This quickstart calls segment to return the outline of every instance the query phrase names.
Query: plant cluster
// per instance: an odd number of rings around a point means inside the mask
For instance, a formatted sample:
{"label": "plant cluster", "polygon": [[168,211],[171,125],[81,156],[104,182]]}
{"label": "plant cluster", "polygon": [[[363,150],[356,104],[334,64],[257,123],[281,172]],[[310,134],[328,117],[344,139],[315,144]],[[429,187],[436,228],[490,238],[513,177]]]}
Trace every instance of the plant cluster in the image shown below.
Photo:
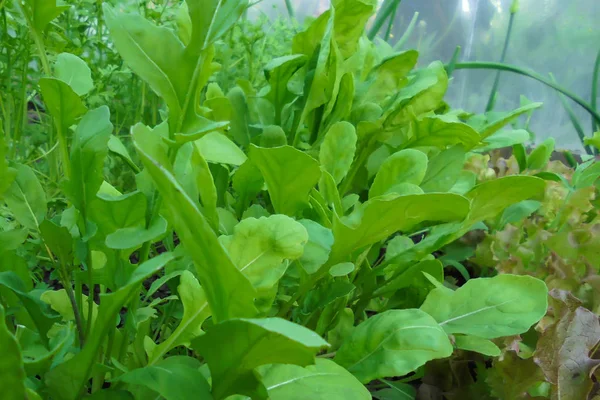
{"label": "plant cluster", "polygon": [[[536,393],[561,393],[560,368],[553,354],[535,351],[549,383],[542,378],[513,388],[512,398],[497,392],[507,382],[505,361],[515,359],[514,343],[534,349],[525,339],[545,328],[538,342],[571,343],[582,331],[564,332],[564,326],[579,318],[579,300],[566,292],[551,291],[554,315],[547,317],[548,287],[566,289],[578,296],[587,289],[587,276],[580,275],[581,289],[552,284],[543,273],[504,261],[518,255],[497,244],[510,225],[527,232],[531,223],[549,236],[562,234],[564,222],[576,228],[595,219],[591,207],[578,208],[584,196],[590,202],[600,170],[590,161],[574,173],[542,171],[554,147],[548,143],[526,156],[521,144],[529,137],[527,131],[506,126],[541,106],[533,102],[511,112],[474,115],[450,108],[443,100],[450,79],[439,61],[416,71],[417,51],[397,52],[383,42],[375,44],[364,35],[364,27],[376,8],[375,0],[334,0],[330,9],[292,37],[290,49],[263,64],[264,80],[252,62],[236,81],[221,72],[237,52],[233,37],[248,6],[247,0],[187,1],[171,13],[165,9],[150,17],[104,4],[97,23],[110,31],[110,43],[103,47],[119,54],[127,68],[156,95],[155,124],[143,118],[129,127],[129,138],[119,136],[109,108],[87,94],[97,89],[93,74],[83,58],[66,51],[49,58],[43,45],[50,22],[67,10],[51,1],[25,0],[13,11],[31,26],[44,66],[36,85],[44,112],[45,141],[53,154],[33,161],[14,147],[24,143],[9,132],[0,136],[0,343],[4,357],[0,367],[0,391],[16,399],[198,399],[362,399],[415,398],[418,380],[420,392],[459,396],[462,385],[431,384],[444,364],[475,356],[481,378],[464,390],[509,399]],[[490,233],[477,247],[479,277],[472,277],[452,248],[484,228]],[[516,172],[496,177],[482,153],[509,146],[519,149]],[[542,208],[558,225],[523,219]],[[492,373],[484,371],[488,360],[500,356]],[[529,249],[526,239],[508,243]],[[582,244],[593,237],[574,234]],[[571,201],[579,218],[572,222]],[[567,261],[581,254],[561,254]],[[42,171],[54,171],[51,180]],[[256,55],[252,44],[246,54]]]}

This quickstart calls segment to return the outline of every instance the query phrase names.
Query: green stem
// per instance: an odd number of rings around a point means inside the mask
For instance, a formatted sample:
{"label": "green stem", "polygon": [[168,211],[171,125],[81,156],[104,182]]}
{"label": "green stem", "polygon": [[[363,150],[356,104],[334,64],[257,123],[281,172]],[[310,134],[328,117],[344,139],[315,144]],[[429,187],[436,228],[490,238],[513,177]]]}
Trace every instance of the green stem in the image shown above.
{"label": "green stem", "polygon": [[[509,47],[510,39],[514,24],[514,21],[516,13],[511,12],[507,31],[504,44],[503,49],[501,54],[500,63],[504,64],[506,58],[508,47]],[[486,112],[491,111],[494,107],[497,92],[500,80],[501,70],[497,70],[495,78],[494,83],[491,90],[486,108]]]}
{"label": "green stem", "polygon": [[[592,81],[591,102],[591,106],[594,110],[598,110],[597,103],[598,93],[598,89],[600,74],[600,50],[599,50],[595,61]],[[592,117],[592,132],[596,132],[599,128],[600,124],[600,121],[596,120]]]}
{"label": "green stem", "polygon": [[64,175],[67,180],[70,179],[71,173],[71,169],[69,153],[68,145],[66,136],[64,134],[62,127],[62,119],[58,116],[54,118],[57,136],[57,139],[59,144],[60,154],[62,162]]}
{"label": "green stem", "polygon": [[[559,98],[564,108],[567,113],[572,124],[574,128],[577,133],[581,143],[585,150],[587,154],[593,155],[593,152],[591,148],[585,144],[585,134],[582,126],[574,112],[571,106],[568,102],[564,95],[559,94]],[[553,74],[550,74],[550,79],[551,77],[552,82],[556,83],[556,81]]]}
{"label": "green stem", "polygon": [[399,5],[402,0],[385,0],[379,12],[377,13],[375,21],[372,27],[369,31],[367,36],[372,41],[381,29],[386,20],[393,14]]}
{"label": "green stem", "polygon": [[389,19],[388,25],[386,31],[384,38],[385,41],[387,42],[390,38],[391,31],[392,29],[396,14],[397,10],[397,6],[393,11]]}
{"label": "green stem", "polygon": [[399,51],[409,39],[413,32],[415,27],[418,20],[419,14],[418,12],[415,12],[407,28],[400,39],[398,41],[393,47],[394,51]]}
{"label": "green stem", "polygon": [[79,310],[75,296],[70,280],[65,279],[63,284],[65,288],[74,313],[75,321],[78,333],[79,340],[80,344],[80,348],[83,348],[85,341],[84,330]]}
{"label": "green stem", "polygon": [[285,3],[288,14],[290,19],[295,19],[295,13],[291,0],[285,0]]}
{"label": "green stem", "polygon": [[513,65],[496,63],[497,62],[464,62],[455,64],[455,69],[476,69],[499,70],[511,72],[532,78],[561,93],[570,98],[588,112],[599,125],[600,123],[600,114],[588,103],[583,99],[570,91],[554,83],[533,71],[529,71]]}

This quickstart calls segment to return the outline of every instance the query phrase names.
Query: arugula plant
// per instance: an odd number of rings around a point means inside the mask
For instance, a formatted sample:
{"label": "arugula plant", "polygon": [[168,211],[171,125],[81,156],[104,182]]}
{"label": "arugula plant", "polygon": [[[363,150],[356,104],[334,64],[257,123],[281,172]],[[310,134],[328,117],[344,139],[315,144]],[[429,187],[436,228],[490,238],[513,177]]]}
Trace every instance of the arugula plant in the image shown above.
{"label": "arugula plant", "polygon": [[[432,254],[518,203],[543,196],[546,184],[540,176],[516,175],[477,184],[475,174],[463,168],[467,154],[501,146],[497,136],[513,138],[518,132],[503,132],[500,128],[540,105],[534,104],[500,115],[477,117],[451,110],[443,101],[449,78],[440,62],[415,71],[416,51],[397,53],[381,42],[378,46],[365,38],[364,27],[376,4],[366,0],[340,0],[292,39],[291,53],[265,64],[265,87],[256,87],[244,80],[226,93],[210,79],[216,71],[215,47],[249,5],[243,0],[201,2],[187,0],[188,18],[177,18],[177,31],[104,4],[104,18],[114,45],[127,64],[165,103],[164,121],[152,127],[139,122],[130,128],[135,155],[114,135],[108,106],[88,109],[80,96],[94,85],[83,60],[68,54],[58,57],[51,76],[39,81],[43,97],[60,136],[63,177],[60,195],[49,197],[30,166],[0,158],[3,210],[0,275],[1,310],[11,317],[2,319],[0,339],[9,353],[1,366],[4,384],[15,397],[64,399],[117,397],[124,398],[298,398],[371,398],[370,391],[386,386],[377,396],[402,387],[384,378],[408,375],[432,360],[450,357],[456,348],[497,356],[496,339],[526,332],[547,313],[547,286],[534,277],[508,274],[474,279],[455,289],[445,282],[443,263]],[[34,287],[23,252],[23,242],[43,260],[57,280],[54,288]],[[117,159],[136,173],[136,189],[125,193],[108,181],[103,168],[109,158]]]}

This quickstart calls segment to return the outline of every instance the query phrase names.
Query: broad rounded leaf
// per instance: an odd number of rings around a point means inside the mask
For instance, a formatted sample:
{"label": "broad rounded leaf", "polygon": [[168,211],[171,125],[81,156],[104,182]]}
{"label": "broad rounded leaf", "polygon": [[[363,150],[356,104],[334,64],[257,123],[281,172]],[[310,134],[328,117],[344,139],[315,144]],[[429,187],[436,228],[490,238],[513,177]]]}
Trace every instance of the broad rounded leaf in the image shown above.
{"label": "broad rounded leaf", "polygon": [[235,143],[234,143],[221,132],[216,131],[207,134],[195,142],[195,144],[201,154],[207,162],[216,163],[229,164],[238,166],[243,164],[247,158],[246,156]]}
{"label": "broad rounded leaf", "polygon": [[208,400],[212,399],[209,385],[202,373],[199,369],[202,364],[197,360],[191,357],[175,356],[162,361],[154,366],[147,366],[142,368],[134,369],[118,377],[118,382],[134,385],[144,386],[157,393],[166,400]]}
{"label": "broad rounded leaf", "polygon": [[0,392],[5,400],[20,400],[28,398],[25,393],[25,383],[26,375],[23,364],[20,347],[16,339],[7,326],[5,320],[5,312],[3,306],[0,304],[0,347],[2,350],[2,359],[0,362]]}
{"label": "broad rounded leaf", "polygon": [[384,239],[399,231],[408,232],[417,225],[425,221],[438,222],[446,222],[459,221],[465,218],[469,210],[469,203],[467,199],[461,196],[452,194],[435,193],[429,194],[398,196],[391,195],[383,196],[372,199],[357,207],[353,213],[346,217],[340,218],[334,216],[333,230],[335,241],[329,262],[342,262],[354,251]]}
{"label": "broad rounded leaf", "polygon": [[367,383],[375,379],[392,376],[400,376],[410,373],[431,360],[451,356],[453,349],[448,336],[432,317],[420,310],[414,309],[390,310],[369,318],[354,329],[351,336],[346,340],[338,351],[334,361],[343,366],[362,382]]}
{"label": "broad rounded leaf", "polygon": [[308,233],[302,224],[284,215],[273,215],[268,217],[254,218],[246,218],[235,226],[233,235],[218,238],[228,253],[230,258],[237,267],[250,281],[256,288],[268,289],[275,285],[284,273],[287,267],[283,260],[294,260],[302,256],[305,245],[308,239]]}
{"label": "broad rounded leaf", "polygon": [[258,370],[271,400],[302,400],[306,399],[323,400],[370,400],[371,396],[368,390],[351,374],[347,370],[331,360],[318,358],[313,366],[302,367],[294,365],[276,364],[260,367]]}
{"label": "broad rounded leaf", "polygon": [[274,148],[262,148],[251,145],[249,153],[249,157],[263,175],[274,208],[277,213],[293,216],[308,206],[308,200],[309,192],[316,186],[321,174],[319,163],[307,154],[290,146],[285,146]]}
{"label": "broad rounded leaf", "polygon": [[91,70],[83,60],[75,55],[70,53],[62,53],[58,55],[54,68],[54,76],[68,84],[78,96],[82,96],[88,93],[93,87],[93,81],[91,75]]}
{"label": "broad rounded leaf", "polygon": [[454,291],[445,287],[438,287],[429,294],[421,309],[434,317],[448,334],[458,333],[472,335],[487,339],[519,334],[525,332],[545,315],[547,307],[547,287],[543,281],[529,276],[519,276],[506,274],[490,278],[471,279],[466,284]]}
{"label": "broad rounded leaf", "polygon": [[[233,394],[243,394],[256,398],[267,398],[267,391],[256,375],[255,368],[267,364],[293,364],[303,366],[314,364],[314,355],[320,349],[329,345],[322,338],[307,328],[279,318],[266,318],[264,319],[233,319],[222,322],[209,329],[207,333],[195,339],[192,343],[193,348],[204,357],[210,368],[213,387],[213,394],[216,399],[221,399]],[[227,346],[222,345],[227,342]]]}
{"label": "broad rounded leaf", "polygon": [[297,221],[304,226],[308,233],[308,241],[304,247],[304,251],[299,261],[300,264],[305,271],[309,274],[315,273],[328,259],[334,240],[332,232],[330,229],[326,228],[314,221],[306,219]]}
{"label": "broad rounded leaf", "polygon": [[406,183],[415,185],[419,185],[422,181],[426,173],[428,161],[427,157],[423,152],[412,149],[406,149],[395,153],[388,157],[382,164],[369,191],[369,199],[392,192],[395,186]]}
{"label": "broad rounded leaf", "polygon": [[4,194],[4,200],[18,222],[25,227],[33,230],[37,230],[44,219],[47,212],[46,196],[42,186],[31,168],[25,165],[15,164],[16,176],[12,184]]}
{"label": "broad rounded leaf", "polygon": [[501,350],[492,341],[475,336],[467,335],[461,335],[459,336],[455,336],[455,346],[459,349],[476,352],[485,355],[493,357],[497,357],[501,355]]}
{"label": "broad rounded leaf", "polygon": [[320,149],[319,158],[320,162],[324,169],[332,175],[338,185],[348,172],[352,163],[356,149],[357,136],[354,126],[349,123],[344,121],[332,125],[325,135],[323,142]]}
{"label": "broad rounded leaf", "polygon": [[511,205],[518,202],[542,195],[545,188],[545,181],[539,178],[528,176],[509,176],[501,178],[487,181],[476,186],[464,195],[471,200],[471,209],[468,219],[473,223],[494,217]]}

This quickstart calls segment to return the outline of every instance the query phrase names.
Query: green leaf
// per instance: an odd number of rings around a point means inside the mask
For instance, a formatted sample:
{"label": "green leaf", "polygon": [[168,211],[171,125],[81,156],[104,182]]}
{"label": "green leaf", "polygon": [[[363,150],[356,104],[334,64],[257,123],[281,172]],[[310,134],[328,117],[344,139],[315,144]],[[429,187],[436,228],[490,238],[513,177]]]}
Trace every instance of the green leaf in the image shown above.
{"label": "green leaf", "polygon": [[334,240],[333,235],[330,229],[326,228],[314,221],[306,219],[297,221],[304,226],[308,234],[308,240],[305,245],[303,253],[299,260],[298,260],[303,269],[309,274],[315,273],[328,259]]}
{"label": "green leaf", "polygon": [[294,216],[308,206],[308,196],[319,180],[321,174],[319,163],[307,154],[290,146],[284,146],[276,148],[260,148],[251,144],[249,156],[252,161],[261,172],[265,180],[274,209],[278,213]]}
{"label": "green leaf", "polygon": [[79,96],[69,85],[60,79],[43,77],[39,80],[39,84],[42,96],[48,110],[52,116],[56,119],[55,124],[63,132],[67,130],[70,126],[74,124],[79,117],[86,113],[87,109]]}
{"label": "green leaf", "polygon": [[15,167],[16,175],[14,180],[4,195],[4,200],[18,222],[25,227],[32,230],[38,230],[39,226],[44,219],[47,213],[46,195],[43,188],[32,169],[26,165],[18,164]]}
{"label": "green leaf", "polygon": [[0,177],[3,177],[0,181],[0,200],[2,200],[5,192],[11,185],[14,180],[16,176],[16,171],[12,168],[9,167],[5,157],[6,151],[5,134],[0,124]]}
{"label": "green leaf", "polygon": [[549,161],[551,157],[555,147],[555,139],[551,137],[547,139],[536,147],[529,155],[527,158],[527,168],[531,170],[536,170],[544,168]]}
{"label": "green leaf", "polygon": [[237,169],[232,179],[232,184],[235,191],[239,197],[236,203],[236,210],[239,218],[240,217],[264,186],[264,180],[260,171],[251,160],[248,160]]}
{"label": "green leaf", "polygon": [[517,223],[524,219],[528,217],[540,208],[542,204],[541,202],[533,200],[525,200],[514,204],[506,208],[503,213],[498,224],[498,229],[502,229],[507,224],[512,224]]}
{"label": "green leaf", "polygon": [[174,348],[182,345],[189,346],[192,339],[204,333],[201,328],[203,322],[210,316],[210,312],[204,291],[197,280],[190,271],[184,271],[181,276],[178,291],[180,299],[183,305],[183,316],[177,328],[161,343],[158,346],[154,347],[149,355],[148,365],[154,364],[159,360],[169,351]]}
{"label": "green leaf", "polygon": [[208,47],[222,36],[232,27],[248,6],[248,0],[211,0],[207,1],[199,0],[186,0],[189,9],[189,13],[192,24],[192,31],[190,41],[187,49],[196,53]]}
{"label": "green leaf", "polygon": [[230,134],[238,144],[247,147],[252,139],[249,128],[251,115],[247,97],[239,87],[234,87],[228,92],[227,97],[231,105],[233,112],[231,119],[231,123]]}
{"label": "green leaf", "polygon": [[345,261],[352,252],[384,239],[399,231],[408,232],[420,223],[427,221],[449,222],[463,220],[469,210],[469,201],[462,196],[451,194],[425,194],[420,195],[395,196],[391,195],[374,198],[355,208],[354,212],[348,216],[340,218],[334,216],[333,231],[335,240],[328,264]]}
{"label": "green leaf", "polygon": [[287,144],[287,138],[284,131],[280,126],[274,125],[269,125],[264,127],[259,141],[260,147],[264,147],[268,148],[277,147],[283,146]]}
{"label": "green leaf", "polygon": [[462,146],[458,145],[443,151],[429,159],[426,173],[420,185],[424,192],[447,192],[454,186],[458,179],[463,168],[465,156],[465,151]]}
{"label": "green leaf", "polygon": [[159,216],[149,223],[147,228],[144,226],[135,226],[120,228],[108,235],[106,237],[105,243],[108,248],[120,250],[135,249],[140,247],[146,242],[155,242],[166,234],[168,227],[167,221],[163,218]]}
{"label": "green leaf", "polygon": [[[408,268],[397,276],[391,279],[384,285],[375,290],[374,296],[378,296],[404,289],[403,294],[405,294],[412,306],[420,306],[429,292],[433,287],[427,278],[424,274],[428,274],[439,282],[443,281],[444,275],[444,269],[442,263],[438,260],[424,260]],[[414,290],[407,290],[411,288]]]}
{"label": "green leaf", "polygon": [[207,134],[195,142],[197,149],[207,162],[222,164],[227,164],[239,166],[243,164],[247,159],[246,155],[241,151],[239,147],[228,138],[222,132],[212,132]]}
{"label": "green leaf", "polygon": [[139,172],[139,168],[137,166],[133,161],[127,149],[118,136],[111,135],[108,142],[108,150],[112,153],[117,155],[129,165],[136,173]]}
{"label": "green leaf", "polygon": [[16,250],[27,238],[29,233],[27,229],[23,228],[21,229],[14,229],[0,232],[0,255],[5,252]]}
{"label": "green leaf", "polygon": [[479,129],[480,135],[482,139],[485,139],[501,129],[503,127],[517,118],[521,115],[532,111],[542,106],[542,103],[531,103],[510,112],[504,113],[495,113],[499,114],[493,118],[487,121],[485,125]]}
{"label": "green leaf", "polygon": [[405,383],[392,381],[382,380],[382,381],[390,387],[373,393],[373,397],[380,400],[416,400],[416,389],[412,386]]}
{"label": "green leaf", "polygon": [[404,125],[413,120],[415,115],[419,115],[437,109],[442,101],[448,86],[448,77],[442,62],[434,62],[427,67],[416,72],[412,78],[409,84],[398,91],[395,97],[394,102],[384,113],[385,125],[395,126]]}
{"label": "green leaf", "polygon": [[167,154],[161,154],[161,149],[153,148],[151,140],[152,132],[141,130],[134,133],[134,144],[143,164],[150,175],[163,199],[168,212],[168,220],[174,228],[187,252],[193,259],[200,282],[205,292],[215,321],[220,321],[240,316],[254,316],[257,310],[253,307],[255,291],[248,280],[236,267],[219,242],[214,232],[204,217],[169,170],[169,166],[159,164],[156,158],[165,159]]}
{"label": "green leaf", "polygon": [[455,346],[459,349],[476,352],[485,355],[492,357],[499,357],[502,352],[492,341],[475,336],[467,335],[459,335],[454,337]]}
{"label": "green leaf", "polygon": [[68,84],[78,96],[82,96],[88,93],[94,86],[91,74],[91,70],[83,60],[75,55],[70,53],[60,53],[57,57],[54,67],[54,77],[59,79]]}
{"label": "green leaf", "polygon": [[3,306],[0,304],[0,348],[2,348],[2,358],[0,361],[0,376],[3,376],[0,380],[0,391],[6,400],[18,400],[27,399],[28,397],[25,393],[25,382],[26,376],[22,359],[20,347],[15,337],[9,330],[5,322],[5,312]]}
{"label": "green leaf", "polygon": [[264,67],[265,76],[271,88],[265,97],[273,104],[275,111],[275,123],[281,126],[281,114],[285,105],[293,99],[293,95],[288,88],[288,82],[294,73],[306,63],[307,59],[305,55],[300,54],[285,56],[273,59],[267,63]]}
{"label": "green leaf", "polygon": [[414,371],[428,361],[439,358],[445,358],[452,354],[453,348],[446,334],[433,318],[421,310],[413,309],[404,310],[390,310],[371,317],[356,327],[337,353],[334,361],[347,369],[363,383],[367,383],[375,379],[391,376],[402,376]]}
{"label": "green leaf", "polygon": [[304,247],[308,240],[308,233],[302,224],[284,215],[271,215],[273,216],[258,218],[246,218],[235,226],[233,236],[221,236],[219,240],[238,269],[248,278],[255,288],[263,290],[272,288],[284,274],[287,268],[286,260],[292,261],[303,255]]}
{"label": "green leaf", "polygon": [[355,266],[353,263],[349,262],[344,262],[332,266],[329,271],[329,274],[334,277],[338,277],[345,276],[349,274],[355,270]]}
{"label": "green leaf", "polygon": [[98,236],[103,240],[108,236],[122,229],[129,228],[137,228],[141,229],[145,228],[146,222],[147,199],[143,193],[136,191],[124,195],[114,196],[99,193],[90,205],[90,216],[98,227]]}
{"label": "green leaf", "polygon": [[530,133],[524,129],[518,129],[516,130],[501,130],[491,135],[484,140],[482,146],[477,148],[477,151],[482,152],[486,152],[491,150],[519,145],[524,143],[530,140]]}
{"label": "green leaf", "polygon": [[26,0],[26,10],[28,19],[30,20],[34,28],[38,34],[42,34],[49,23],[57,17],[64,11],[71,7],[68,5],[64,5],[56,6],[56,0]]}
{"label": "green leaf", "polygon": [[57,225],[51,221],[45,220],[40,224],[39,229],[44,242],[55,256],[56,256],[64,268],[65,267],[71,265],[73,258],[73,240],[69,230],[65,227]]}
{"label": "green leaf", "polygon": [[473,128],[466,124],[454,121],[451,116],[439,115],[427,116],[413,122],[410,126],[410,140],[406,147],[421,147],[434,146],[444,150],[448,146],[461,144],[467,149],[471,149],[479,143],[479,135]]}
{"label": "green leaf", "polygon": [[319,154],[319,159],[323,168],[332,175],[335,180],[336,184],[339,184],[349,171],[355,155],[357,138],[354,126],[347,122],[339,122],[332,125],[325,135]]}
{"label": "green leaf", "polygon": [[598,132],[594,132],[592,137],[590,137],[584,138],[584,144],[586,145],[595,147],[596,149],[600,149],[600,131],[596,131]]}
{"label": "green leaf", "polygon": [[151,88],[164,99],[174,120],[179,120],[182,108],[182,100],[190,83],[186,78],[191,75],[189,63],[183,61],[184,47],[172,31],[164,27],[158,27],[136,14],[117,15],[107,3],[103,4],[104,16],[112,38],[117,49],[123,58],[137,75],[150,84]]}
{"label": "green leaf", "polygon": [[371,396],[368,390],[351,374],[347,370],[330,360],[317,357],[315,364],[305,367],[287,364],[273,364],[258,368],[261,379],[267,390],[269,399],[276,400],[301,400],[305,399],[324,400],[370,400]]}
{"label": "green leaf", "polygon": [[471,210],[468,218],[470,222],[476,222],[492,218],[500,213],[509,206],[515,203],[535,197],[539,197],[544,193],[545,187],[545,181],[539,178],[528,176],[509,176],[484,182],[476,186],[464,195],[471,200]]}
{"label": "green leaf", "polygon": [[[234,319],[222,322],[214,326],[203,335],[195,339],[192,344],[194,349],[203,356],[210,368],[213,386],[213,394],[216,399],[222,399],[233,394],[243,394],[258,399],[266,399],[268,395],[265,387],[258,378],[255,371],[257,367],[267,364],[293,364],[301,366],[311,365],[315,362],[314,354],[322,348],[329,345],[315,333],[304,327],[279,318],[266,318],[264,319]],[[229,343],[225,348],[221,343]]]}
{"label": "green leaf", "polygon": [[161,397],[167,400],[195,400],[197,399],[208,400],[213,398],[210,392],[210,387],[199,368],[202,365],[199,361],[190,357],[178,356],[174,356],[160,362],[155,365],[148,366],[130,371],[118,377],[117,382],[125,383],[131,385],[137,385],[144,386],[155,392]]}
{"label": "green leaf", "polygon": [[529,276],[519,276],[506,274],[490,278],[471,279],[466,284],[454,291],[445,287],[438,287],[430,293],[421,309],[434,317],[448,334],[460,333],[472,335],[487,339],[520,334],[525,332],[545,315],[547,307],[547,296],[548,290],[544,282]]}
{"label": "green leaf", "polygon": [[44,344],[48,344],[48,332],[55,322],[61,318],[50,310],[48,305],[39,299],[34,292],[28,292],[25,284],[15,272],[8,271],[6,272],[0,272],[0,287],[4,287],[10,290],[18,297],[32,319],[40,335],[41,340]]}
{"label": "green leaf", "polygon": [[71,147],[71,160],[72,174],[69,181],[65,183],[65,190],[74,206],[83,213],[87,213],[90,204],[95,197],[104,180],[103,173],[104,162],[108,153],[108,142],[113,126],[110,120],[110,112],[108,106],[102,106],[87,113],[82,119],[76,129]]}
{"label": "green leaf", "polygon": [[[202,88],[208,79],[213,52],[207,50],[200,55],[199,51],[188,52],[176,35],[168,28],[155,25],[139,15],[131,14],[116,14],[108,4],[104,2],[103,7],[105,20],[116,48],[125,61],[133,71],[149,84],[153,91],[163,98],[169,110],[169,131],[179,141],[194,140],[211,131],[222,127],[223,123],[216,124],[197,115],[192,105],[197,104],[199,92],[198,88]],[[194,20],[212,18],[212,14],[204,12]],[[209,28],[210,23],[202,28]],[[194,29],[199,27],[194,23]]]}
{"label": "green leaf", "polygon": [[394,192],[394,188],[400,184],[406,183],[415,185],[419,185],[422,181],[427,171],[428,160],[426,155],[420,151],[412,149],[406,149],[397,152],[388,157],[381,166],[369,190],[369,198],[371,199],[375,197]]}
{"label": "green leaf", "polygon": [[109,329],[114,329],[117,316],[120,310],[131,297],[139,292],[139,286],[143,280],[162,269],[165,265],[174,259],[173,254],[166,252],[145,262],[136,268],[123,286],[109,294],[101,294],[98,315],[82,350],[67,361],[57,365],[46,374],[44,380],[53,397],[66,400],[75,400],[80,398],[85,385],[90,377],[93,366],[97,360],[98,350],[106,338]]}
{"label": "green leaf", "polygon": [[[392,56],[385,59],[371,71],[368,80],[362,85],[357,88],[360,96],[361,103],[368,102],[379,104],[387,97],[396,94],[402,87],[406,85],[408,73],[413,69],[417,62],[418,56],[418,52],[414,50],[409,50]],[[360,93],[364,91],[364,94]]]}
{"label": "green leaf", "polygon": [[337,0],[332,2],[332,6],[335,8],[334,29],[334,38],[338,45],[341,53],[344,58],[349,57],[357,51],[358,47],[358,42],[365,30],[365,25],[367,21],[375,11],[377,4],[376,0]]}

